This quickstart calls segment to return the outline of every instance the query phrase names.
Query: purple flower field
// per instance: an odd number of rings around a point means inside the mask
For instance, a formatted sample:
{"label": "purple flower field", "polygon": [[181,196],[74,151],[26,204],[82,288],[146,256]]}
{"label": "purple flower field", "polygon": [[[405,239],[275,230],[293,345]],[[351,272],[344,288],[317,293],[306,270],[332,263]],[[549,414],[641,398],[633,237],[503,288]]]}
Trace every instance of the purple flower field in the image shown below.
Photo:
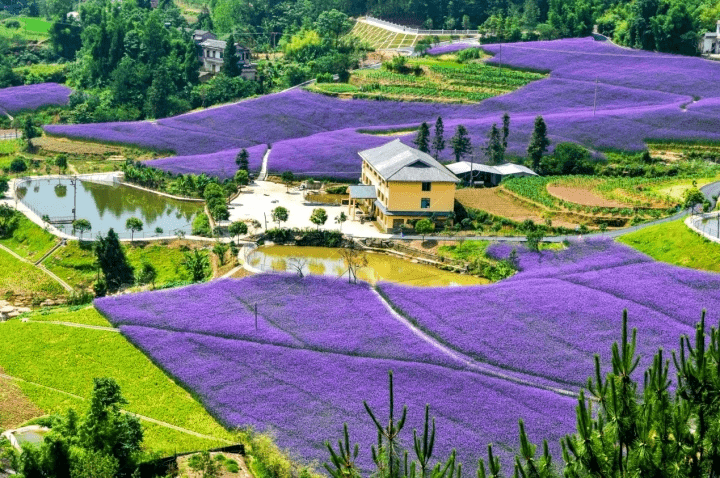
{"label": "purple flower field", "polygon": [[[232,178],[237,170],[237,165],[235,162],[235,158],[242,148],[226,150],[215,153],[171,157],[154,160],[147,163],[152,167],[166,171],[173,174],[195,174],[199,170],[209,175],[217,177],[221,179]],[[257,146],[253,146],[246,148],[249,155],[249,167],[251,172],[256,172],[260,170],[262,166],[262,160],[267,150],[267,146],[263,144]]]}
{"label": "purple flower field", "polygon": [[[291,171],[308,176],[358,177],[360,170],[359,150],[373,147],[390,139],[358,133],[358,129],[385,129],[416,126],[423,121],[434,122],[439,115],[444,118],[448,137],[459,123],[468,127],[475,150],[480,154],[492,124],[499,123],[505,110],[511,114],[509,154],[524,155],[536,115],[543,115],[548,126],[548,134],[554,144],[565,141],[577,142],[595,150],[609,149],[635,151],[644,149],[647,140],[720,141],[720,93],[716,93],[715,79],[720,77],[720,64],[696,58],[625,49],[589,38],[504,44],[500,59],[500,45],[484,45],[484,49],[497,55],[490,62],[551,72],[549,76],[508,94],[491,98],[474,105],[463,105],[338,99],[301,90],[293,90],[152,122],[47,126],[47,132],[64,136],[134,144],[179,155],[154,163],[168,170],[222,175],[233,151],[237,148],[273,144],[267,168],[273,172]],[[451,150],[447,148],[440,159],[451,160]],[[411,145],[414,133],[400,138]],[[597,86],[597,108],[593,112]]]}
{"label": "purple flower field", "polygon": [[46,106],[57,106],[66,105],[72,90],[65,86],[54,83],[44,83],[40,84],[27,85],[0,89],[0,111],[5,111],[11,113],[28,110],[34,110]]}
{"label": "purple flower field", "polygon": [[425,52],[430,55],[440,55],[458,52],[459,51],[478,46],[463,42],[459,42],[446,45],[432,47]]}
{"label": "purple flower field", "polygon": [[[419,427],[424,403],[430,403],[438,422],[438,450],[444,454],[456,446],[462,461],[468,465],[484,455],[487,443],[494,442],[506,465],[517,446],[516,420],[523,417],[533,440],[547,439],[559,459],[558,438],[574,431],[574,399],[547,390],[548,385],[576,391],[593,372],[593,355],[600,354],[607,368],[612,343],[619,340],[623,309],[628,309],[630,326],[638,329],[638,353],[642,358],[636,377],[639,381],[657,349],[676,350],[680,335],[691,334],[704,306],[711,324],[720,318],[720,276],[657,263],[625,246],[601,239],[571,244],[566,250],[534,253],[518,249],[520,273],[507,280],[488,286],[419,288],[384,283],[379,286],[382,295],[426,334],[416,333],[390,312],[368,284],[351,285],[328,277],[267,274],[239,280],[228,279],[176,289],[97,299],[94,306],[167,372],[197,394],[208,409],[228,426],[249,426],[273,432],[279,444],[307,460],[327,460],[322,441],[338,438],[343,422],[349,422],[352,438],[364,447],[363,466],[370,466],[368,449],[376,437],[361,407],[364,399],[380,410],[385,406],[387,369],[396,373],[396,403],[408,403],[411,414],[405,440],[410,440],[412,427]],[[465,362],[463,355],[507,376],[487,375]],[[493,257],[507,257],[512,248],[503,243],[488,248]],[[258,303],[258,326],[255,330],[254,304]]]}

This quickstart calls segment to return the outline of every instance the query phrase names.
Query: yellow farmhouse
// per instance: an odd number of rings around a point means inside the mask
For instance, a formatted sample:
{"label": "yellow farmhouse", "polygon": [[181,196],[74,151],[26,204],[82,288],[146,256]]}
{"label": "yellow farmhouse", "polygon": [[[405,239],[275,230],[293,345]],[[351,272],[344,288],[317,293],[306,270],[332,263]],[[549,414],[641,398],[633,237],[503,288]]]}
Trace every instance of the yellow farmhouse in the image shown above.
{"label": "yellow farmhouse", "polygon": [[370,217],[375,217],[378,223],[384,231],[395,231],[408,224],[423,218],[432,218],[440,227],[453,219],[455,188],[459,180],[454,174],[428,154],[412,148],[404,144],[398,139],[383,146],[358,152],[363,161],[362,170],[361,185],[350,187],[350,209],[353,220],[358,206]]}

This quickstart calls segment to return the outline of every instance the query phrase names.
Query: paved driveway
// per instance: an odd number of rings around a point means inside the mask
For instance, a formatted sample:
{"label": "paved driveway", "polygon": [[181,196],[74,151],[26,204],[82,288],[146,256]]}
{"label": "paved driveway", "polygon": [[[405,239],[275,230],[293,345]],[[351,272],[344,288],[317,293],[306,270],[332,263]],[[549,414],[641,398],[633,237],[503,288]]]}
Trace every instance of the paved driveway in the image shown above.
{"label": "paved driveway", "polygon": [[284,206],[289,211],[289,218],[287,222],[282,223],[282,227],[295,228],[316,228],[309,220],[313,209],[321,207],[327,211],[328,219],[325,225],[320,229],[331,230],[336,230],[340,227],[333,221],[342,211],[348,216],[348,220],[342,226],[342,233],[363,237],[390,237],[390,235],[380,233],[372,223],[368,222],[360,224],[359,220],[354,221],[350,220],[347,206],[320,205],[309,205],[305,203],[302,191],[291,188],[289,193],[284,185],[266,181],[258,181],[243,189],[242,193],[229,204],[230,221],[257,219],[265,227],[266,220],[268,228],[277,227],[276,223],[272,222],[271,211],[278,206]]}

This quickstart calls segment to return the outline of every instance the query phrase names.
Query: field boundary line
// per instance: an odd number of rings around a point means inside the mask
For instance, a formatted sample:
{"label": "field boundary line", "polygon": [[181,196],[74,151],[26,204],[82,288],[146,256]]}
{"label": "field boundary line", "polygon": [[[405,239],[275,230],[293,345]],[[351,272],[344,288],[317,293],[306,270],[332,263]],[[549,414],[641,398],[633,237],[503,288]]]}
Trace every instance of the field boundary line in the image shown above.
{"label": "field boundary line", "polygon": [[25,321],[28,323],[45,324],[58,325],[62,326],[80,328],[103,331],[118,333],[121,331],[117,328],[111,327],[77,323],[72,322],[58,321],[49,321],[35,320],[29,319]]}
{"label": "field boundary line", "polygon": [[[121,412],[145,421],[200,438],[222,442],[230,444],[234,442],[223,438],[206,435],[149,417],[125,410],[121,408]],[[69,392],[45,385],[2,373],[0,373],[0,379],[4,379],[23,383],[49,390],[83,401],[87,401],[86,398]]]}
{"label": "field boundary line", "polygon": [[526,386],[547,390],[558,394],[575,398],[579,397],[578,393],[567,389],[534,383],[534,382],[491,369],[489,365],[485,365],[477,362],[473,359],[451,349],[425,333],[406,318],[399,314],[378,290],[376,287],[371,287],[372,291],[392,316],[411,331],[415,335],[426,342],[430,345],[464,365],[471,370]]}
{"label": "field boundary line", "polygon": [[66,240],[61,238],[57,243],[38,260],[34,263],[35,266],[39,266],[43,261],[51,255],[60,247],[65,244]]}

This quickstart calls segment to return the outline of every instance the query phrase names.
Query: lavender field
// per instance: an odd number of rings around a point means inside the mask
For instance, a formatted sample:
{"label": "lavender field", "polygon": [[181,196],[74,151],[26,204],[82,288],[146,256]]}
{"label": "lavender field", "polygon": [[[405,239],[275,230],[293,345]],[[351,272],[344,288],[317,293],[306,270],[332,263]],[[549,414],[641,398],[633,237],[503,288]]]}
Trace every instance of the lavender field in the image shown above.
{"label": "lavender field", "polygon": [[[720,276],[657,263],[625,246],[608,241],[589,241],[572,244],[566,251],[534,253],[519,249],[519,274],[490,286],[421,288],[382,283],[377,294],[368,284],[350,285],[343,281],[319,276],[260,275],[240,280],[224,280],[182,288],[99,299],[94,304],[128,338],[172,376],[193,391],[213,414],[229,427],[248,426],[273,432],[279,444],[306,460],[326,460],[323,440],[337,438],[343,422],[349,422],[352,438],[362,445],[364,466],[369,465],[369,447],[375,440],[374,432],[362,409],[362,399],[383,411],[388,369],[396,374],[397,402],[409,404],[411,417],[404,440],[410,440],[412,427],[418,427],[424,404],[429,402],[438,421],[437,449],[445,453],[455,446],[463,463],[473,463],[484,454],[487,443],[493,442],[507,465],[517,445],[516,420],[523,417],[533,440],[547,438],[559,458],[558,438],[574,431],[574,398],[551,391],[557,387],[575,393],[593,372],[593,354],[600,354],[607,367],[612,343],[619,340],[623,309],[628,309],[630,326],[638,328],[638,352],[642,357],[637,380],[659,347],[674,350],[681,334],[691,334],[704,306],[711,325],[720,319]],[[512,249],[507,245],[495,245],[488,252],[498,258],[508,257]],[[392,307],[420,328],[415,330],[388,309]],[[254,314],[255,303],[258,307],[257,329]]]}
{"label": "lavender field", "polygon": [[[631,50],[588,38],[504,44],[500,58],[500,45],[485,45],[484,49],[496,55],[490,62],[551,72],[549,76],[506,95],[490,98],[475,105],[445,105],[441,104],[337,99],[300,90],[293,90],[153,122],[117,123],[86,125],[53,125],[45,128],[50,134],[137,145],[178,155],[154,162],[155,166],[171,172],[194,172],[225,176],[234,152],[243,147],[257,147],[257,158],[265,144],[272,144],[268,170],[277,173],[287,170],[309,176],[327,176],[351,179],[358,177],[360,170],[359,150],[376,146],[387,139],[357,132],[366,128],[386,129],[415,126],[424,121],[434,121],[438,115],[444,117],[447,133],[462,123],[468,128],[477,152],[483,147],[492,123],[500,123],[503,112],[510,112],[512,121],[508,147],[511,154],[524,155],[536,114],[545,116],[551,142],[574,141],[592,149],[642,150],[647,140],[720,141],[720,96],[714,82],[720,75],[720,64],[696,58]],[[407,134],[401,139],[411,145],[413,134]],[[451,151],[447,148],[442,159],[450,160]],[[256,159],[251,165],[259,170],[259,163]],[[597,105],[592,110],[597,87]]]}
{"label": "lavender field", "polygon": [[34,110],[46,106],[59,106],[66,105],[72,90],[65,86],[54,83],[36,84],[4,88],[0,89],[0,110],[10,113],[14,113],[29,110]]}

